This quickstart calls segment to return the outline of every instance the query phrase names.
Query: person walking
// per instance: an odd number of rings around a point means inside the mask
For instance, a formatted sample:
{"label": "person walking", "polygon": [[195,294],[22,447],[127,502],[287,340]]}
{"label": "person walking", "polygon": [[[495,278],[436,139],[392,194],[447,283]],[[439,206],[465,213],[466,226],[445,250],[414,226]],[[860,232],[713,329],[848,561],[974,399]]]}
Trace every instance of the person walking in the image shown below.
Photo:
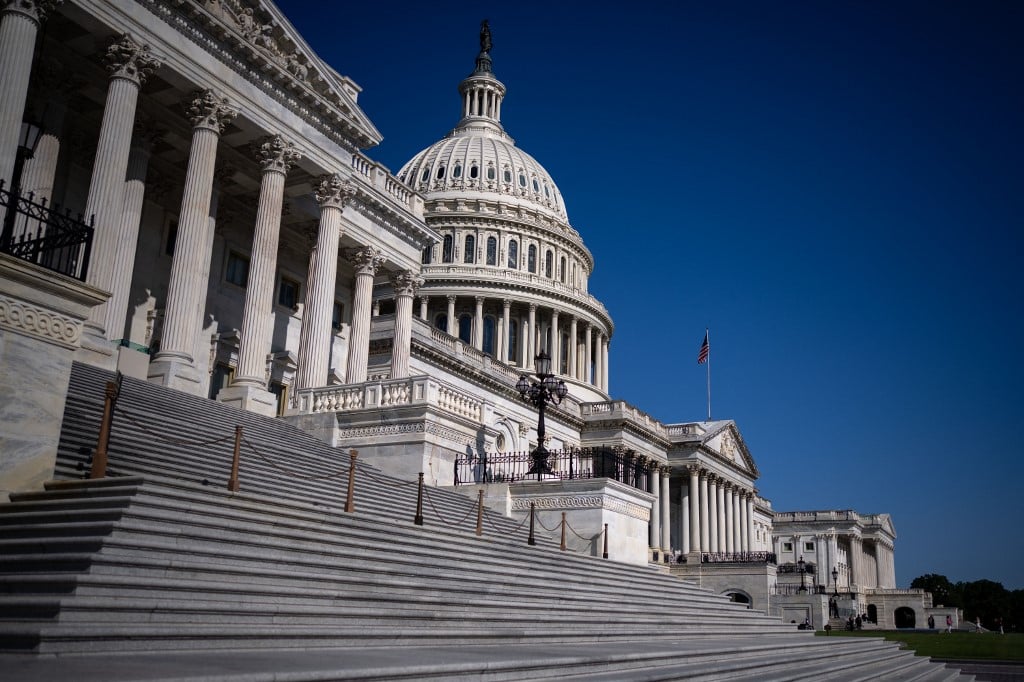
{"label": "person walking", "polygon": [[953,623],[952,618],[950,614],[947,614],[946,619],[946,632],[951,634],[952,632],[952,627]]}

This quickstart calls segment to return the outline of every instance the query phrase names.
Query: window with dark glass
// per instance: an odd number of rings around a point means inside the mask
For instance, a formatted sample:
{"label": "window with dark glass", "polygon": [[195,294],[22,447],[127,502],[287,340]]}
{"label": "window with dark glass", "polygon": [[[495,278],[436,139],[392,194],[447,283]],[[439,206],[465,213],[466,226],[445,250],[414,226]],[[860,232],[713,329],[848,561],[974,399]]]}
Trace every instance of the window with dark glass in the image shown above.
{"label": "window with dark glass", "polygon": [[421,182],[425,182],[428,181],[429,177],[429,168],[424,168],[423,172],[421,176]]}
{"label": "window with dark glass", "polygon": [[475,238],[472,234],[465,237],[464,248],[464,263],[475,263]]}
{"label": "window with dark glass", "polygon": [[473,180],[477,178],[479,174],[479,170],[478,166],[474,165],[472,165],[470,169],[470,176]]}
{"label": "window with dark glass", "polygon": [[528,248],[528,264],[528,271],[532,273],[536,273],[536,266],[537,268],[536,257],[537,255],[536,246],[531,244]]}
{"label": "window with dark glass", "polygon": [[433,245],[428,245],[422,250],[421,257],[421,264],[430,264],[432,260],[432,255]]}
{"label": "window with dark glass", "polygon": [[507,360],[514,362],[516,357],[516,351],[518,339],[518,322],[515,320],[510,320],[509,323],[508,335],[509,341],[509,346],[507,350]]}
{"label": "window with dark glass", "polygon": [[560,260],[559,276],[562,283],[565,283],[566,279],[566,259],[563,255]]}
{"label": "window with dark glass", "polygon": [[516,240],[510,240],[508,248],[508,267],[514,269],[518,269],[518,244]]}
{"label": "window with dark glass", "polygon": [[443,331],[447,331],[447,317],[446,313],[440,313],[435,316],[434,322],[434,326],[439,329]]}
{"label": "window with dark glass", "polygon": [[545,254],[545,271],[544,273],[547,278],[552,278],[553,262],[553,254],[551,250],[547,250]]}
{"label": "window with dark glass", "polygon": [[332,310],[332,329],[336,331],[341,329],[344,318],[344,304],[336,300],[333,305]]}
{"label": "window with dark glass", "polygon": [[492,266],[496,265],[497,255],[497,239],[491,235],[487,240],[486,251],[486,264]]}
{"label": "window with dark glass", "polygon": [[453,262],[453,235],[445,235],[443,242],[443,249],[442,262],[447,263]]}
{"label": "window with dark glass", "polygon": [[293,309],[297,306],[299,293],[299,286],[298,282],[282,276],[279,283],[277,300],[278,304],[287,308]]}
{"label": "window with dark glass", "polygon": [[461,165],[457,164],[454,168],[452,174],[454,178],[460,178],[462,173],[462,169]]}
{"label": "window with dark glass", "polygon": [[225,280],[230,283],[242,287],[246,287],[249,268],[249,259],[235,252],[230,252],[228,258],[225,275]]}
{"label": "window with dark glass", "polygon": [[540,190],[539,184],[537,180],[533,179],[532,183],[534,192],[539,192]]}
{"label": "window with dark glass", "polygon": [[519,181],[519,185],[522,187],[526,187],[526,176],[521,171],[518,177]]}
{"label": "window with dark glass", "polygon": [[496,321],[494,317],[486,316],[483,321],[483,334],[482,351],[487,354],[493,356],[494,354]]}
{"label": "window with dark glass", "polygon": [[439,179],[443,178],[445,173],[445,168],[442,164],[442,166],[439,166],[437,172],[436,177]]}
{"label": "window with dark glass", "polygon": [[464,342],[468,344],[471,343],[472,323],[472,317],[468,314],[463,314],[459,317],[458,334],[459,338]]}
{"label": "window with dark glass", "polygon": [[487,179],[490,180],[494,180],[495,178],[496,172],[494,167],[492,166],[488,166],[487,171]]}
{"label": "window with dark glass", "polygon": [[503,178],[505,183],[511,183],[512,179],[511,171],[510,170],[506,168],[503,174]]}

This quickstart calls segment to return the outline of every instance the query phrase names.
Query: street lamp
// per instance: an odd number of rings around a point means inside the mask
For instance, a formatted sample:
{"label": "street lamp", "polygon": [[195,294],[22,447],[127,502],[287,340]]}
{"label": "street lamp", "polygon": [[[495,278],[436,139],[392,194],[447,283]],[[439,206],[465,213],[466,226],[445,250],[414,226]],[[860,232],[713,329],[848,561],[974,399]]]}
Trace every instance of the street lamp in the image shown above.
{"label": "street lamp", "polygon": [[802,556],[801,556],[798,562],[798,569],[800,573],[801,577],[801,585],[799,589],[800,592],[806,592],[807,590],[805,583],[805,579],[806,565],[804,560]]}
{"label": "street lamp", "polygon": [[538,482],[546,474],[552,473],[548,460],[549,453],[544,444],[545,436],[545,425],[544,418],[546,404],[558,405],[568,394],[568,389],[563,380],[557,379],[551,372],[551,358],[542,350],[535,360],[535,375],[539,381],[534,381],[524,374],[519,377],[516,387],[523,399],[537,407],[539,411],[537,431],[538,435],[538,446],[530,453],[532,465],[527,474],[536,474]]}
{"label": "street lamp", "polygon": [[837,567],[833,567],[832,574],[834,585],[834,596],[838,597],[838,572]]}

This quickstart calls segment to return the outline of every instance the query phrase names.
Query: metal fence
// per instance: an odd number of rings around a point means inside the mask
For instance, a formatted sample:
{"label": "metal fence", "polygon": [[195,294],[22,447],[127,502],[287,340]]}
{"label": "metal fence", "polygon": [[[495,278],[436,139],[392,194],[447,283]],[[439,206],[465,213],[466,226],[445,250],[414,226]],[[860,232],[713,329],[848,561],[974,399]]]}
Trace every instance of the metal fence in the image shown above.
{"label": "metal fence", "polygon": [[[558,451],[550,451],[547,460],[550,472],[542,475],[539,480],[564,480],[606,478],[616,480],[639,490],[648,491],[651,467],[648,461],[634,456],[631,451],[613,447],[596,447],[592,448],[576,448]],[[536,474],[527,474],[535,462],[527,451],[510,453],[487,453],[456,459],[454,485],[504,482],[509,483],[525,480],[536,480]]]}
{"label": "metal fence", "polygon": [[736,552],[732,553],[722,552],[714,552],[702,553],[701,558],[701,563],[751,563],[772,564],[776,564],[776,554],[771,552],[757,551],[755,552]]}
{"label": "metal fence", "polygon": [[46,198],[37,203],[32,192],[22,196],[17,189],[10,190],[4,189],[4,181],[0,178],[0,212],[3,216],[3,226],[0,235],[0,251],[50,270],[84,281],[86,277],[94,230],[93,225],[84,223],[82,216],[72,217],[69,211],[61,212],[47,205]]}

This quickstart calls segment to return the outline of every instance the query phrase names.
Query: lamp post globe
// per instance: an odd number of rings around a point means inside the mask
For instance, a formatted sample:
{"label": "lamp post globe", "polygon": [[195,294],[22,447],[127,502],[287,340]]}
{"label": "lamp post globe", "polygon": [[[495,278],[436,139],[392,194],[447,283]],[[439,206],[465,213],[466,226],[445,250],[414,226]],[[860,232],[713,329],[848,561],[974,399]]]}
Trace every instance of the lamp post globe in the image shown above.
{"label": "lamp post globe", "polygon": [[523,400],[531,403],[538,408],[538,423],[537,427],[538,441],[537,447],[530,453],[532,464],[526,475],[536,475],[538,481],[552,472],[549,462],[549,453],[545,446],[545,409],[548,404],[557,405],[568,395],[568,389],[563,380],[558,379],[551,372],[551,359],[546,352],[542,351],[535,359],[535,381],[525,374],[521,375],[516,384],[516,388]]}
{"label": "lamp post globe", "polygon": [[834,596],[838,596],[838,572],[837,567],[833,567],[832,574],[834,586]]}
{"label": "lamp post globe", "polygon": [[801,585],[799,589],[800,592],[807,592],[805,581],[806,563],[801,555],[798,562],[798,569],[800,573],[801,577]]}

